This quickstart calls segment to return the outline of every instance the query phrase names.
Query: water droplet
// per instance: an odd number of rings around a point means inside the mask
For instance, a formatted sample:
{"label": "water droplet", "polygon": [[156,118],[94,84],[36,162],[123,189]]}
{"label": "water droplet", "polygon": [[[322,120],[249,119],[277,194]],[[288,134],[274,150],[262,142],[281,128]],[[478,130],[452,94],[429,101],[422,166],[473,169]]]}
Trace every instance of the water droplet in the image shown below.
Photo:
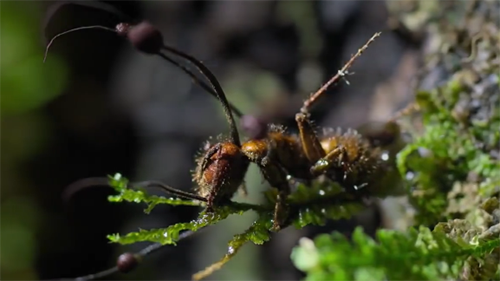
{"label": "water droplet", "polygon": [[233,254],[234,252],[234,248],[231,246],[229,246],[228,249],[228,254]]}
{"label": "water droplet", "polygon": [[320,159],[317,163],[321,166],[327,166],[329,164],[327,160],[323,159]]}
{"label": "water droplet", "polygon": [[362,184],[358,186],[359,185],[354,185],[354,189],[357,190],[361,189],[368,185],[368,183],[362,183]]}
{"label": "water droplet", "polygon": [[384,152],[383,154],[382,152],[381,158],[384,162],[385,161],[389,160],[389,154],[388,152]]}

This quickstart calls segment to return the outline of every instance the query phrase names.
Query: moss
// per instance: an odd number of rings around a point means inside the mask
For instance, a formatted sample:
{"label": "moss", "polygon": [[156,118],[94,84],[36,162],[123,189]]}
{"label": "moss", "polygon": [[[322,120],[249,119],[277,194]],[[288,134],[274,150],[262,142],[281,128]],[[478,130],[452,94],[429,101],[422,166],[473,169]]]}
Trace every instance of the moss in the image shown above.
{"label": "moss", "polygon": [[[292,257],[297,266],[307,273],[306,280],[362,280],[368,277],[372,280],[414,279],[423,280],[500,280],[500,269],[498,263],[500,255],[500,137],[500,82],[498,69],[500,69],[500,8],[491,1],[486,0],[470,1],[437,1],[431,0],[390,3],[392,12],[407,9],[396,16],[413,32],[424,32],[427,36],[422,55],[424,65],[418,81],[415,95],[420,111],[419,119],[410,130],[411,140],[397,156],[397,168],[404,178],[409,200],[415,209],[414,228],[404,232],[380,230],[375,241],[358,231],[353,235],[352,243],[338,233],[319,235],[312,244],[299,246]],[[305,266],[300,261],[312,256],[318,263]]]}
{"label": "moss", "polygon": [[[323,234],[316,237],[313,245],[303,245],[294,249],[292,253],[293,260],[298,266],[313,255],[315,263],[308,263],[306,267],[302,266],[307,275],[306,280],[441,280],[447,278],[452,278],[461,274],[461,270],[467,258],[472,257],[480,257],[500,246],[500,239],[491,240],[477,245],[471,244],[462,238],[449,237],[444,230],[457,229],[457,227],[446,224],[436,228],[432,231],[425,227],[410,230],[406,233],[390,230],[379,230],[376,235],[376,240],[367,235],[358,227],[353,233],[352,242],[338,232],[331,234]],[[484,265],[489,262],[480,262]]]}

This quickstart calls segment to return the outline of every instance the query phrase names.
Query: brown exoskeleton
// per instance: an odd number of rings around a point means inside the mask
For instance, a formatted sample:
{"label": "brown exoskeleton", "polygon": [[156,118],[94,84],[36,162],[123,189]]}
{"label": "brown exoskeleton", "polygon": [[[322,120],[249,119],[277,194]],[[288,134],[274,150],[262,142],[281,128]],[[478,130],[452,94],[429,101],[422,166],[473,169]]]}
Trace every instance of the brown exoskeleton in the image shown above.
{"label": "brown exoskeleton", "polygon": [[[299,131],[298,135],[287,134],[282,126],[274,125],[269,125],[266,133],[262,138],[249,140],[241,144],[238,138],[232,138],[206,147],[205,154],[200,156],[197,161],[198,165],[194,174],[194,180],[198,185],[198,194],[206,198],[209,209],[225,200],[229,200],[241,185],[250,161],[257,164],[265,178],[273,188],[277,188],[279,192],[275,207],[273,229],[278,230],[286,223],[287,215],[286,199],[291,191],[288,177],[307,180],[312,180],[322,175],[341,184],[346,190],[355,192],[371,184],[381,167],[380,150],[354,130],[348,130],[344,132],[337,130],[325,130],[321,136],[316,133],[309,119],[308,109],[328,87],[346,74],[347,70],[357,58],[380,33],[376,33],[351,59],[334,77],[306,101],[300,111],[295,117]],[[230,116],[229,120],[232,136],[237,136],[237,130]],[[227,113],[229,106],[222,100]],[[221,88],[219,94],[224,95]]]}
{"label": "brown exoskeleton", "polygon": [[[367,139],[363,137],[354,130],[345,131],[326,129],[320,136],[316,133],[309,118],[309,109],[330,85],[343,78],[354,61],[381,33],[376,33],[367,42],[344,66],[341,70],[305,102],[300,111],[295,117],[299,130],[298,135],[289,134],[280,125],[268,125],[266,131],[259,137],[241,143],[232,111],[241,117],[241,113],[227,101],[224,91],[213,73],[200,61],[174,48],[163,44],[163,39],[159,31],[146,21],[135,26],[120,24],[114,29],[100,28],[113,31],[122,36],[126,36],[133,45],[142,52],[158,55],[180,67],[210,93],[219,99],[230,127],[230,137],[214,144],[207,142],[197,161],[197,165],[193,175],[193,181],[197,184],[196,195],[178,190],[156,182],[147,182],[143,184],[159,186],[176,195],[206,202],[208,212],[224,203],[229,202],[238,189],[244,188],[244,178],[250,163],[255,163],[271,186],[279,190],[274,212],[273,230],[277,231],[287,224],[287,208],[286,199],[291,191],[289,178],[311,181],[322,175],[340,184],[349,192],[357,193],[362,190],[364,195],[381,170],[381,151]],[[209,82],[209,86],[200,80],[190,71],[162,52],[170,53],[185,59],[194,64]]]}
{"label": "brown exoskeleton", "polygon": [[[135,26],[120,24],[114,29],[99,27],[126,37],[139,50],[148,54],[155,54],[174,64],[190,76],[209,93],[218,98],[222,106],[230,127],[230,136],[216,143],[206,142],[201,153],[196,159],[197,166],[193,174],[193,181],[197,184],[196,194],[175,189],[161,183],[152,181],[142,182],[142,186],[157,186],[177,196],[206,202],[207,212],[230,201],[238,189],[244,189],[244,179],[250,163],[255,163],[271,186],[279,190],[274,211],[273,230],[277,231],[287,225],[287,208],[286,200],[291,191],[290,179],[301,179],[309,182],[323,176],[338,183],[355,196],[370,194],[384,170],[379,147],[382,141],[379,137],[363,136],[351,129],[345,131],[326,129],[320,134],[316,132],[309,118],[309,109],[327,89],[331,85],[344,77],[354,61],[380,34],[376,33],[344,66],[340,71],[306,101],[295,117],[299,130],[298,134],[288,134],[282,126],[271,124],[248,140],[242,143],[234,120],[233,113],[239,117],[244,117],[238,109],[227,101],[224,91],[211,71],[201,62],[189,55],[169,46],[163,44],[163,38],[157,29],[147,22],[142,22]],[[84,277],[84,280],[105,276],[115,271],[128,272],[138,264],[138,259],[159,248],[159,245],[154,245],[137,254],[125,253],[119,259],[116,267],[108,271]],[[186,60],[195,65],[208,82],[204,82],[188,69],[166,54],[173,54]],[[107,179],[98,178],[79,181],[69,188],[67,194],[74,193],[75,189],[97,184],[107,184]],[[392,134],[397,134],[397,125],[390,120],[389,125]],[[186,232],[182,235],[188,237],[193,232]]]}

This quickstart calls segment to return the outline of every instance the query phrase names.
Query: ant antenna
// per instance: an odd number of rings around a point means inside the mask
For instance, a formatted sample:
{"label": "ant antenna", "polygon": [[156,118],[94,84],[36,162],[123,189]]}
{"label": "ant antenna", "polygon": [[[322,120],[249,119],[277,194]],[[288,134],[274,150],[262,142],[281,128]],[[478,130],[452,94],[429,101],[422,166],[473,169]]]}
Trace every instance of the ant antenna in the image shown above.
{"label": "ant antenna", "polygon": [[[183,191],[169,186],[160,182],[156,181],[142,181],[144,182],[130,183],[127,185],[131,188],[139,189],[139,187],[148,188],[154,187],[159,188],[170,194],[186,199],[191,200],[196,200],[202,202],[207,202],[207,199],[198,195]],[[83,189],[94,186],[110,186],[109,179],[105,177],[92,177],[79,180],[69,185],[63,193],[63,201],[68,202],[73,195]]]}
{"label": "ant antenna", "polygon": [[[76,31],[90,29],[99,29],[109,31],[117,34],[121,36],[126,36],[133,45],[140,51],[150,54],[155,54],[166,60],[179,68],[188,75],[205,90],[212,95],[217,98],[222,102],[226,116],[230,119],[231,135],[238,137],[236,143],[239,143],[239,136],[234,134],[234,118],[225,111],[230,109],[239,117],[243,116],[242,112],[235,106],[227,101],[222,91],[223,98],[216,92],[217,88],[213,84],[213,80],[218,81],[215,77],[202,63],[197,61],[195,58],[168,46],[163,46],[163,41],[162,36],[157,29],[147,22],[143,22],[135,27],[125,23],[118,24],[115,29],[99,25],[79,27],[62,32],[56,35],[51,39],[46,48],[43,61],[45,64],[49,49],[55,40],[61,36]],[[205,78],[211,82],[212,87],[208,86],[205,82],[201,80],[190,70],[176,61],[160,52],[162,47],[168,51],[184,58],[198,66],[198,69]],[[135,32],[130,35],[131,30]],[[219,84],[218,88],[222,90]],[[204,69],[207,73],[201,70]]]}
{"label": "ant antenna", "polygon": [[[123,273],[127,273],[137,268],[144,258],[157,251],[165,247],[171,245],[166,245],[159,243],[155,243],[148,246],[136,253],[132,253],[128,252],[121,254],[118,258],[115,266],[97,273],[87,275],[79,277],[73,278],[66,278],[62,279],[52,280],[50,281],[81,281],[94,280],[104,278],[119,272]],[[190,237],[194,234],[198,232],[204,228],[202,228],[195,232],[188,230],[181,233],[178,237],[177,242]]]}
{"label": "ant antenna", "polygon": [[340,70],[338,70],[337,74],[334,76],[318,90],[311,96],[305,101],[300,111],[304,114],[308,114],[309,109],[326,90],[327,88],[341,78],[345,78],[345,76],[349,75],[348,69],[351,67],[354,62],[368,47],[376,38],[380,36],[381,32],[377,32],[360,48]]}

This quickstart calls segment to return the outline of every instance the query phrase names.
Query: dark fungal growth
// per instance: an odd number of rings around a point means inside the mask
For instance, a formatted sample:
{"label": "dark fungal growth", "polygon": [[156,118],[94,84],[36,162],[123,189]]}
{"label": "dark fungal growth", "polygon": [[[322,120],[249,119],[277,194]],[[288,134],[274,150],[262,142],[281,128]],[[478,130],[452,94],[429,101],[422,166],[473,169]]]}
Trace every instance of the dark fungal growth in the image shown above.
{"label": "dark fungal growth", "polygon": [[163,46],[163,37],[159,30],[150,23],[146,21],[143,21],[138,24],[134,26],[125,23],[121,23],[116,26],[117,33],[127,38],[135,48],[144,53],[151,54],[158,54]]}
{"label": "dark fungal growth", "polygon": [[140,257],[132,253],[127,252],[120,255],[117,260],[117,266],[120,272],[125,273],[127,273],[133,270],[138,266],[140,261]]}

